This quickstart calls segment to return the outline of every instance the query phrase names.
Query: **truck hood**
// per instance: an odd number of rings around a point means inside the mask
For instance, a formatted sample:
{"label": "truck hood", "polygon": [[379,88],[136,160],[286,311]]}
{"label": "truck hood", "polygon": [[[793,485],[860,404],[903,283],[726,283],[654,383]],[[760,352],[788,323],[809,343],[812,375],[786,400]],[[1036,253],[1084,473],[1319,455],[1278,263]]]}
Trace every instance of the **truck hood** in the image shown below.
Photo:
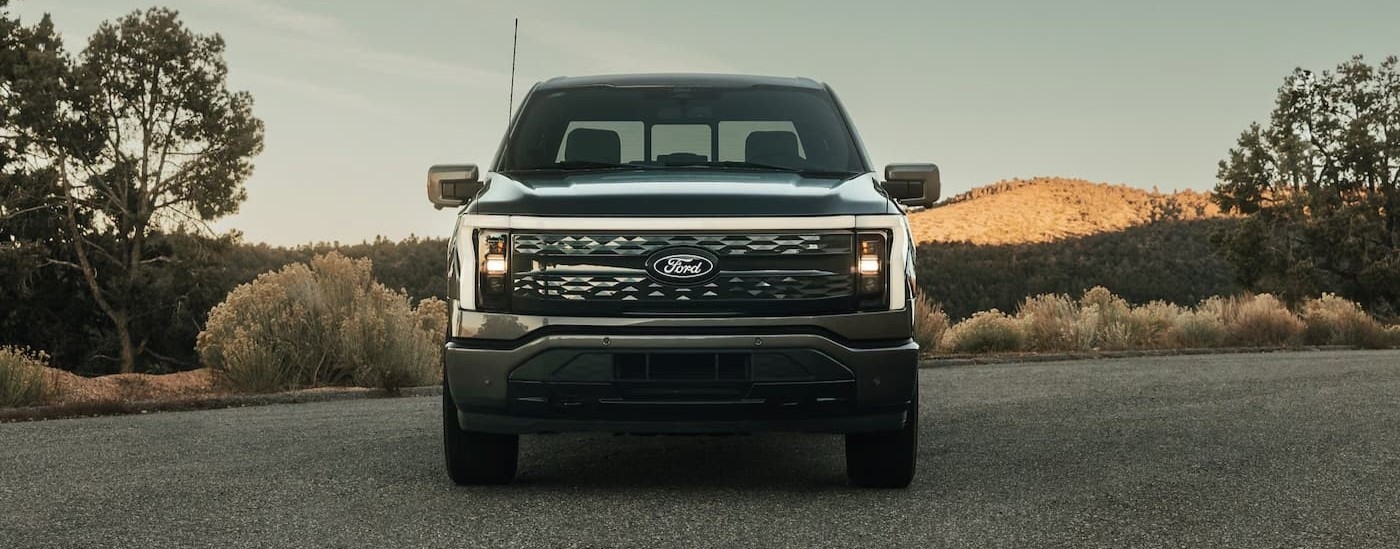
{"label": "truck hood", "polygon": [[844,179],[808,177],[793,173],[698,170],[562,173],[511,177],[498,173],[489,174],[486,187],[467,208],[468,213],[490,215],[669,217],[674,216],[695,216],[700,217],[862,215],[897,213],[894,205],[879,191],[873,173],[866,173]]}

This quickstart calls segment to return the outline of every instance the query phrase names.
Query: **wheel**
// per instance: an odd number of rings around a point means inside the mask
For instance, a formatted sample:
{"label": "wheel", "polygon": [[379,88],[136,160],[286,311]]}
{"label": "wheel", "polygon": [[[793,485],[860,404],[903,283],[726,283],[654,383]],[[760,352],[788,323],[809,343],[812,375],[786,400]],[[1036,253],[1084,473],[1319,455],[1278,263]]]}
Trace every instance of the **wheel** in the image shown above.
{"label": "wheel", "polygon": [[456,485],[475,485],[506,484],[514,480],[517,470],[519,435],[476,432],[462,430],[458,421],[457,408],[444,378],[443,395],[443,432],[446,466],[449,477]]}
{"label": "wheel", "polygon": [[847,477],[854,486],[874,488],[906,488],[914,477],[917,459],[918,426],[918,398],[916,393],[914,403],[910,405],[907,419],[903,428],[897,431],[847,434],[846,442]]}

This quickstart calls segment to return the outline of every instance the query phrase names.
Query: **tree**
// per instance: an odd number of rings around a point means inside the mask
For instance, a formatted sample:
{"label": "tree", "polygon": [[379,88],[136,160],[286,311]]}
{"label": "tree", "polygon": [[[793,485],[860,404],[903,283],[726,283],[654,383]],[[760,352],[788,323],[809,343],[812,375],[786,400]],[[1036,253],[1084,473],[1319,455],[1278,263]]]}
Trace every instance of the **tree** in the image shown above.
{"label": "tree", "polygon": [[28,27],[7,12],[7,0],[0,0],[0,344],[15,344],[43,349],[56,357],[68,358],[83,346],[67,344],[85,340],[80,336],[91,328],[91,304],[80,296],[83,288],[75,272],[56,272],[50,261],[66,255],[59,204],[53,199],[58,177],[49,152],[62,150],[79,157],[83,152],[72,147],[82,143],[80,128],[67,115],[76,87],[63,46],[48,16]]}
{"label": "tree", "polygon": [[67,265],[79,271],[94,302],[116,331],[122,372],[133,372],[138,356],[149,350],[132,334],[143,288],[154,278],[157,264],[172,261],[170,256],[147,245],[155,234],[207,230],[207,222],[235,212],[247,195],[242,184],[252,173],[251,159],[263,149],[263,123],[252,114],[252,96],[227,89],[223,40],[217,35],[199,35],[185,28],[174,10],[154,8],[102,24],[79,56],[73,71],[80,89],[73,101],[74,111],[96,140],[89,151],[75,156],[59,146],[50,150],[60,168],[57,196],[61,202],[65,239],[75,259]]}
{"label": "tree", "polygon": [[1400,75],[1394,55],[1371,67],[1359,55],[1331,70],[1318,73],[1299,68],[1284,80],[1268,126],[1251,125],[1220,163],[1215,198],[1223,210],[1245,214],[1244,222],[1215,236],[1226,255],[1237,266],[1242,282],[1254,289],[1282,294],[1295,299],[1326,290],[1342,294],[1387,314],[1400,309]]}

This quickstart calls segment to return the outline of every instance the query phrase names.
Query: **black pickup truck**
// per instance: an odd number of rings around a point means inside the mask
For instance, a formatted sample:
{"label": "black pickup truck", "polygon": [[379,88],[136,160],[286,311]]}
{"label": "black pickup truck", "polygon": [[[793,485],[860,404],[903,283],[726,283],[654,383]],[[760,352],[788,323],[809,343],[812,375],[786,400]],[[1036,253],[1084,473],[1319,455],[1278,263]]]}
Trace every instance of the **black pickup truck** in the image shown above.
{"label": "black pickup truck", "polygon": [[829,86],[808,79],[719,75],[657,74],[558,78],[534,84],[515,116],[488,172],[464,163],[431,167],[426,190],[434,206],[460,208],[451,247],[450,322],[444,353],[443,422],[447,471],[457,484],[506,483],[516,476],[519,435],[576,431],[652,434],[699,434],[803,431],[845,434],[848,478],[857,486],[904,487],[914,478],[918,430],[917,346],[912,339],[913,247],[904,206],[928,206],[939,198],[939,171],[933,164],[890,164],[881,179],[873,170],[847,114]]}

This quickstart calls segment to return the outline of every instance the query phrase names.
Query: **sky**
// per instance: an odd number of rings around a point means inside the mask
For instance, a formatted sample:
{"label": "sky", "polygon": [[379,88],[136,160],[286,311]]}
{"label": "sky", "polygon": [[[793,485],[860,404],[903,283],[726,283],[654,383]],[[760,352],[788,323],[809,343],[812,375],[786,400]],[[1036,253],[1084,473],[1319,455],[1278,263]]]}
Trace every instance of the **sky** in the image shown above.
{"label": "sky", "polygon": [[1358,53],[1375,62],[1400,51],[1400,2],[1393,0],[1172,0],[795,1],[707,0],[703,2],[538,0],[495,1],[441,0],[14,0],[10,9],[28,22],[50,12],[69,49],[77,52],[100,22],[157,4],[172,7],[195,32],[224,36],[231,88],[251,91],[268,133],[240,211],[213,224],[215,231],[239,230],[247,241],[282,245],[450,234],[454,212],[433,210],[423,192],[427,166],[438,163],[490,163],[507,123],[513,18],[521,19],[514,101],[535,82],[555,76],[643,72],[710,72],[805,76],[829,83],[846,105],[876,166],[897,162],[936,162],[942,169],[945,196],[1005,179],[1058,175],[1165,191],[1212,188],[1217,164],[1251,121],[1266,121],[1281,80],[1294,68],[1328,69]]}

